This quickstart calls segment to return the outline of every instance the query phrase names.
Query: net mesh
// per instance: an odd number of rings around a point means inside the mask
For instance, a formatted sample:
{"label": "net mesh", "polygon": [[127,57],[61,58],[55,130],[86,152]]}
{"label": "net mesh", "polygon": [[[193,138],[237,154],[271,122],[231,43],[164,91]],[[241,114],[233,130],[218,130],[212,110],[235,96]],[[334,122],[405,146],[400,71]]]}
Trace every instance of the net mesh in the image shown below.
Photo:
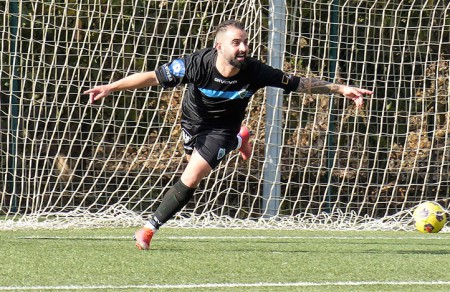
{"label": "net mesh", "polygon": [[266,164],[267,90],[261,90],[251,100],[245,122],[253,132],[254,151],[251,160],[244,162],[235,151],[202,182],[193,199],[168,226],[305,228],[412,229],[410,209],[425,200],[439,201],[447,210],[449,193],[449,98],[450,22],[448,1],[341,1],[337,7],[330,1],[283,1],[285,26],[274,31],[269,21],[274,9],[268,1],[247,0],[239,1],[179,1],[127,0],[39,1],[0,1],[0,69],[1,73],[0,158],[0,229],[123,226],[140,225],[155,210],[165,192],[179,177],[185,166],[179,124],[181,101],[185,88],[165,89],[157,87],[115,93],[97,104],[88,105],[88,98],[83,91],[96,85],[113,81],[136,72],[151,70],[175,58],[212,45],[214,26],[230,18],[240,19],[247,27],[252,56],[267,63],[272,32],[282,33],[284,42],[282,70],[302,76],[313,76],[340,83],[372,89],[376,92],[359,111],[347,100],[337,96],[312,96],[295,93],[283,95],[282,138],[277,169],[281,194],[276,210],[268,210],[263,203],[264,168]]}

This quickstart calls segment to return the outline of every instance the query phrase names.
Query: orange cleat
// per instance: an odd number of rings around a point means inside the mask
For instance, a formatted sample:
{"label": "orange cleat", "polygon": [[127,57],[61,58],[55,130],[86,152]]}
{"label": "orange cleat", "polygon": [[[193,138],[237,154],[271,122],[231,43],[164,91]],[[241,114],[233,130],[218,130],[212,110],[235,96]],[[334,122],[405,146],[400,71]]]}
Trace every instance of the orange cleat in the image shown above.
{"label": "orange cleat", "polygon": [[240,136],[242,140],[241,145],[239,149],[241,155],[244,160],[248,160],[250,157],[252,153],[252,145],[249,141],[251,134],[249,130],[246,126],[241,126],[241,127],[240,131],[238,135]]}
{"label": "orange cleat", "polygon": [[150,242],[153,236],[154,232],[152,229],[144,227],[140,229],[135,232],[134,238],[136,242],[136,247],[141,250],[146,250],[150,249]]}

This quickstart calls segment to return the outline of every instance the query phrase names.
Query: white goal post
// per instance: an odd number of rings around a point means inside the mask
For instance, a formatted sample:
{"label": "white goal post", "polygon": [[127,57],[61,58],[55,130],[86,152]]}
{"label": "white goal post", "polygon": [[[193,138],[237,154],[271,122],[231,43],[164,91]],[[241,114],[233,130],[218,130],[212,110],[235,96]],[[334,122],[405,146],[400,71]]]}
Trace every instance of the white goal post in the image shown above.
{"label": "white goal post", "polygon": [[[90,105],[83,91],[96,85],[113,81],[133,73],[154,69],[172,59],[212,45],[215,25],[230,18],[241,20],[248,30],[252,57],[271,63],[270,56],[277,50],[283,70],[302,76],[314,76],[338,83],[367,88],[375,92],[360,110],[340,96],[312,96],[296,93],[280,94],[281,103],[273,103],[274,92],[269,89],[259,91],[250,102],[245,122],[252,131],[253,157],[244,162],[235,151],[201,183],[192,201],[167,225],[197,227],[248,227],[412,230],[411,209],[422,201],[437,201],[447,209],[450,192],[449,90],[450,40],[450,4],[445,0],[429,1],[318,1],[312,0],[286,1],[252,0],[233,1],[185,0],[181,1],[129,0],[91,0],[71,1],[16,0],[0,2],[0,107],[0,229],[138,226],[155,210],[168,188],[178,179],[185,165],[179,123],[181,101],[185,88],[165,89],[157,87],[115,93],[97,104]],[[274,144],[266,139],[275,131],[280,139]],[[284,21],[273,22],[275,11]],[[270,179],[267,174],[268,166],[274,175]]]}

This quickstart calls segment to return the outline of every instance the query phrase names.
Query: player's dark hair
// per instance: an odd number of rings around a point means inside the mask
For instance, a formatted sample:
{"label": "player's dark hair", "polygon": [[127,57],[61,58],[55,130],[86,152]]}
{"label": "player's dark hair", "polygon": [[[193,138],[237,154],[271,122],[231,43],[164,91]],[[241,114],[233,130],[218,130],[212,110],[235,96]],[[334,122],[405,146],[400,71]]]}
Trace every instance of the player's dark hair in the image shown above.
{"label": "player's dark hair", "polygon": [[240,21],[234,20],[228,20],[219,24],[216,28],[215,35],[216,35],[222,32],[226,32],[229,27],[234,27],[238,29],[243,30],[245,31],[245,27]]}

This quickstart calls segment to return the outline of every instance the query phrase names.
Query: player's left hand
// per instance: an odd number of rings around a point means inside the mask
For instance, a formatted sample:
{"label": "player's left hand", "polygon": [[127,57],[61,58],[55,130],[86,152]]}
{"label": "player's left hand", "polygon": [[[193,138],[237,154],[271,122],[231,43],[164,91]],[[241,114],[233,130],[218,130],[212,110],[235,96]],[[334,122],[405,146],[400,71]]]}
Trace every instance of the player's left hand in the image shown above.
{"label": "player's left hand", "polygon": [[341,85],[339,90],[342,95],[354,101],[356,106],[359,108],[363,106],[364,102],[363,96],[366,95],[372,95],[374,91],[371,91],[364,89],[353,87],[342,85]]}

